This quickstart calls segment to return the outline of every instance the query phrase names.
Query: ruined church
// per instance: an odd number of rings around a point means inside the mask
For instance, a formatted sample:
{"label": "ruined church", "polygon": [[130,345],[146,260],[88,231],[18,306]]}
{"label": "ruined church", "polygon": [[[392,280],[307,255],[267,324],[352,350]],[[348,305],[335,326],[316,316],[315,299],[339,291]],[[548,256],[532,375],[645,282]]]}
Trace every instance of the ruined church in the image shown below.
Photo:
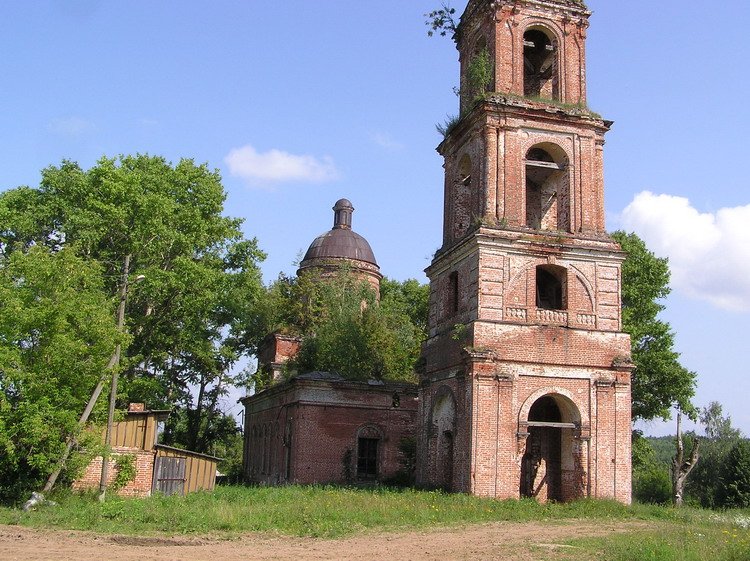
{"label": "ruined church", "polygon": [[[252,483],[300,483],[380,479],[397,466],[399,440],[412,435],[416,442],[416,485],[491,497],[566,501],[583,497],[612,498],[628,504],[631,499],[631,454],[630,339],[621,330],[621,265],[625,255],[604,230],[603,137],[612,124],[589,110],[586,102],[585,42],[590,13],[581,0],[470,0],[455,34],[460,63],[460,119],[448,129],[438,149],[445,167],[443,242],[426,272],[430,282],[429,336],[417,367],[419,388],[348,382],[328,373],[307,373],[245,398],[245,478]],[[372,250],[357,252],[351,236],[351,213],[333,225],[346,233],[320,236],[311,246],[303,265],[314,266],[318,257],[352,263],[374,280],[380,274]],[[298,343],[271,336],[259,366],[279,370]],[[477,81],[479,63],[492,69],[488,82]]]}

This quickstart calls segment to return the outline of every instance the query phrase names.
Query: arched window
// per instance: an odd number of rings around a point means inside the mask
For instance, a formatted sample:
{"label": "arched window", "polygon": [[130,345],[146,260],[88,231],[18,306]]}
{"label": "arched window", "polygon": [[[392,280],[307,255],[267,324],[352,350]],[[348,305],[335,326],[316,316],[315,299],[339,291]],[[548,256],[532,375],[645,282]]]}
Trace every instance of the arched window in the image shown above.
{"label": "arched window", "polygon": [[567,309],[567,272],[565,268],[551,265],[543,265],[536,268],[536,307],[541,309],[554,310],[563,310]]}
{"label": "arched window", "polygon": [[524,95],[531,97],[539,97],[558,100],[559,96],[557,50],[555,43],[545,31],[539,28],[531,28],[524,33]]}
{"label": "arched window", "polygon": [[545,143],[533,147],[528,151],[525,159],[526,193],[526,226],[535,229],[570,231],[569,175],[566,155],[560,147],[549,143]]}

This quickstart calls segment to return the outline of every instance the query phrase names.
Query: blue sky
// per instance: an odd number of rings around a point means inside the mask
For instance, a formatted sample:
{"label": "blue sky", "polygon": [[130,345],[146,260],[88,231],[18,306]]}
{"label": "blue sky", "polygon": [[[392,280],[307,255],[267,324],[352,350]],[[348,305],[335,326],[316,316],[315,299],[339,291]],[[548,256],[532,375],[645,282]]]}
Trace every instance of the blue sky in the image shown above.
{"label": "blue sky", "polygon": [[[384,0],[376,4],[348,0],[196,1],[0,0],[0,189],[39,184],[39,170],[67,158],[89,167],[101,156],[137,152],[195,159],[221,171],[228,194],[227,214],[245,218],[245,229],[270,254],[263,267],[266,280],[295,269],[293,263],[314,237],[331,227],[333,201],[346,196],[355,204],[354,228],[369,240],[386,276],[426,280],[422,272],[442,240],[442,162],[434,149],[440,139],[433,125],[456,112],[457,54],[450,40],[427,37],[423,14],[439,4],[432,0]],[[699,373],[698,406],[717,399],[744,433],[750,434],[750,385],[745,358],[750,302],[750,198],[741,162],[748,156],[741,135],[750,124],[745,60],[750,59],[750,44],[736,23],[750,21],[750,2],[729,0],[708,8],[696,0],[645,2],[588,0],[592,15],[588,46],[589,106],[615,122],[605,148],[608,229],[635,229],[659,255],[670,257],[674,286],[663,317],[673,325],[684,364]],[[674,428],[655,423],[645,429],[659,435]],[[460,13],[466,0],[453,2]]]}

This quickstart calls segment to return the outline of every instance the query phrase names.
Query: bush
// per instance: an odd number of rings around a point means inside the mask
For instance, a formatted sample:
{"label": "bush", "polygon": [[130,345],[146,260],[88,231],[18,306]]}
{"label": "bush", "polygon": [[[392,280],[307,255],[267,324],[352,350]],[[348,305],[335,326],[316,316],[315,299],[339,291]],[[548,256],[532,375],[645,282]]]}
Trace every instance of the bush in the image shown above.
{"label": "bush", "polygon": [[129,483],[134,480],[137,474],[136,467],[136,457],[132,454],[123,454],[115,456],[114,460],[116,473],[113,480],[110,485],[110,489],[116,492],[125,487]]}
{"label": "bush", "polygon": [[668,504],[671,500],[672,489],[668,467],[660,464],[653,464],[647,468],[634,473],[634,496],[636,500],[643,503],[662,504]]}
{"label": "bush", "polygon": [[644,438],[639,431],[634,431],[632,443],[633,467],[633,493],[635,500],[643,503],[660,504],[668,504],[671,500],[672,492],[669,466],[656,458],[656,453],[649,439]]}

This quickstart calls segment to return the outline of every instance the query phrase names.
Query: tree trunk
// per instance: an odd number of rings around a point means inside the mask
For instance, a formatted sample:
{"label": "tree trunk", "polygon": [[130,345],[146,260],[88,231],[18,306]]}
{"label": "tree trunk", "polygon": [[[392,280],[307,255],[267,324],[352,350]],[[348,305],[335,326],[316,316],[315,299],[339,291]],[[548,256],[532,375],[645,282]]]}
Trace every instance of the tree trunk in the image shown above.
{"label": "tree trunk", "polygon": [[694,438],[691,451],[688,459],[684,459],[684,448],[681,427],[681,413],[677,413],[677,421],[676,454],[672,461],[672,476],[673,502],[675,506],[680,507],[683,503],[684,489],[687,478],[699,459],[699,440],[697,436]]}

